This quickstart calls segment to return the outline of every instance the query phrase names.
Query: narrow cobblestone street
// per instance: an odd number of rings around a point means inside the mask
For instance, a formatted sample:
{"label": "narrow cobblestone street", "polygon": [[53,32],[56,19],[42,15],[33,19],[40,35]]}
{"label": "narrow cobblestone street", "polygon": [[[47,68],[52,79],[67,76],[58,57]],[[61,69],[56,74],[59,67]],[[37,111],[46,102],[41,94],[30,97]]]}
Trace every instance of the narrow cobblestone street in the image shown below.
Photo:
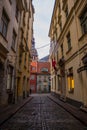
{"label": "narrow cobblestone street", "polygon": [[33,97],[34,98],[30,101],[21,109],[11,118],[5,123],[1,126],[0,130],[86,130],[87,128],[71,115],[70,114],[47,97],[47,95],[43,94],[39,94],[37,95],[32,95]]}

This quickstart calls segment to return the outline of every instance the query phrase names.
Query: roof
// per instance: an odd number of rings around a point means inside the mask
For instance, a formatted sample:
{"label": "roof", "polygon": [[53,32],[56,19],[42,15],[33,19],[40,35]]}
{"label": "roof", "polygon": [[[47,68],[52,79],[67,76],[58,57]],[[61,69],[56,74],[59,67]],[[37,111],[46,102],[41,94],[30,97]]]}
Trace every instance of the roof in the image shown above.
{"label": "roof", "polygon": [[44,62],[49,61],[49,55],[48,55],[44,57],[39,60],[40,62]]}

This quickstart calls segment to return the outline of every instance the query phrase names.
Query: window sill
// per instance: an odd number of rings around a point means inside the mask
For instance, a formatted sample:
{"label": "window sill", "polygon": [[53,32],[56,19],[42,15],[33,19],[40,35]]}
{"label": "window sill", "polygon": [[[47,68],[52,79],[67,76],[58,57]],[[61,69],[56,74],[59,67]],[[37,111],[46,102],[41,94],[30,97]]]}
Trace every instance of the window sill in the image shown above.
{"label": "window sill", "polygon": [[72,49],[72,47],[70,47],[66,53],[67,55]]}

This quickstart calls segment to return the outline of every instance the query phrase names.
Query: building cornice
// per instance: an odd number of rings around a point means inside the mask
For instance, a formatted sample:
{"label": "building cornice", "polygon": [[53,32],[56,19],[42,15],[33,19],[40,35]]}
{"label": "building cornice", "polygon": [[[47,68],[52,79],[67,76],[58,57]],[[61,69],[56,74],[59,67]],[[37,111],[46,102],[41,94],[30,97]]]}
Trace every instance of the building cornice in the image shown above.
{"label": "building cornice", "polygon": [[56,13],[55,14],[59,0],[55,0],[53,11],[51,19],[50,27],[48,35],[50,37],[51,30],[53,25],[53,21],[55,17]]}

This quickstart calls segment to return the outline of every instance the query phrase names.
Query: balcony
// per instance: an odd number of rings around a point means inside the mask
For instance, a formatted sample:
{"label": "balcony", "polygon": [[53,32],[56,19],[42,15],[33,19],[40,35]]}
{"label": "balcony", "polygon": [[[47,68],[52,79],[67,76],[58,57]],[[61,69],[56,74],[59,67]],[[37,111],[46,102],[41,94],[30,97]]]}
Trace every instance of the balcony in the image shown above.
{"label": "balcony", "polygon": [[59,61],[59,63],[58,61],[59,66],[63,66],[65,64],[65,60],[63,56]]}

